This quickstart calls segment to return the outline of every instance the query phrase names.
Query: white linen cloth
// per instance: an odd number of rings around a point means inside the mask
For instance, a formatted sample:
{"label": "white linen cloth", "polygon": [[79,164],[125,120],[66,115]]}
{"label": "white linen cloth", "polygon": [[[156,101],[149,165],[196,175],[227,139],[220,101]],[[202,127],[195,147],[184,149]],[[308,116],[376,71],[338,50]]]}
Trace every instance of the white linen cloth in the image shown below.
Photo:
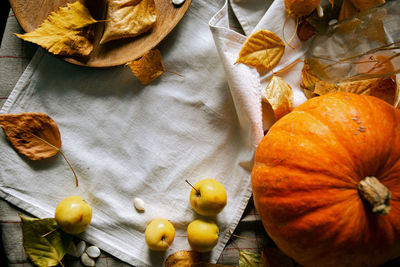
{"label": "white linen cloth", "polygon": [[[188,179],[193,183],[204,178],[215,178],[225,185],[228,195],[228,205],[215,219],[221,232],[218,244],[210,254],[209,261],[216,261],[237,224],[251,194],[250,177],[252,159],[256,146],[263,135],[263,119],[261,111],[260,95],[271,74],[260,77],[256,71],[241,64],[233,64],[246,37],[228,29],[227,4],[220,1],[194,1],[178,27],[159,45],[167,70],[179,73],[182,77],[167,72],[147,86],[141,85],[127,67],[92,69],[71,65],[39,49],[3,107],[0,113],[43,112],[51,116],[59,126],[63,143],[62,149],[78,174],[80,185],[76,189],[71,171],[61,156],[35,163],[17,154],[1,133],[0,168],[0,197],[39,218],[52,217],[59,201],[71,195],[81,195],[93,208],[92,224],[80,237],[122,260],[136,266],[160,266],[166,257],[177,250],[190,249],[186,239],[186,228],[189,222],[198,217],[189,205],[190,188],[183,180]],[[254,29],[265,28],[280,34],[285,14],[282,0],[271,1],[255,0],[241,2],[237,0],[232,6],[247,35]],[[156,216],[171,220],[176,229],[175,241],[166,253],[149,252],[144,240],[144,231],[147,223]],[[274,70],[284,67],[303,55],[299,41],[295,50],[287,50],[282,61]],[[304,97],[298,89],[299,72],[283,76],[295,90],[295,103],[300,103]],[[133,197],[141,197],[147,205],[145,213],[137,213],[133,206]],[[294,27],[289,23],[286,29],[289,37]],[[264,12],[253,12],[259,6]],[[208,26],[207,21],[215,14]],[[299,63],[295,68],[302,69]]]}

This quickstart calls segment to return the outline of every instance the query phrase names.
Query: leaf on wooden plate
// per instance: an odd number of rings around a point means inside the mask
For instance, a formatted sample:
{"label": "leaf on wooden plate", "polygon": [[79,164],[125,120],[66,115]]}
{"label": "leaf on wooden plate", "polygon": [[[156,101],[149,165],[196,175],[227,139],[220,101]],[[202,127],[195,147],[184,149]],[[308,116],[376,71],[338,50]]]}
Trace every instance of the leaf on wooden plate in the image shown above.
{"label": "leaf on wooden plate", "polygon": [[263,93],[262,98],[263,102],[269,103],[273,110],[275,115],[275,119],[277,120],[291,111],[293,107],[293,93],[292,89],[289,84],[284,81],[283,79],[278,76],[274,75],[271,79],[269,83]]}
{"label": "leaf on wooden plate", "polygon": [[102,44],[113,40],[138,36],[152,28],[156,21],[156,8],[154,0],[143,0],[139,1],[135,0],[108,0],[107,16],[104,33],[100,42]]}
{"label": "leaf on wooden plate", "polygon": [[165,67],[162,60],[161,52],[157,49],[151,50],[140,58],[134,61],[127,64],[131,69],[134,75],[139,79],[142,84],[148,84],[160,76],[165,72]]}
{"label": "leaf on wooden plate", "polygon": [[259,254],[254,253],[248,250],[240,250],[239,253],[239,267],[259,267],[261,258],[261,255]]}
{"label": "leaf on wooden plate", "polygon": [[250,35],[245,42],[240,50],[238,58],[236,63],[242,63],[247,65],[251,67],[255,67],[261,70],[268,71],[278,64],[285,51],[285,45],[281,39],[274,33],[270,31],[261,29]]}
{"label": "leaf on wooden plate", "polygon": [[36,219],[28,218],[20,215],[22,223],[23,245],[25,251],[32,262],[36,265],[40,267],[55,266],[59,264],[63,266],[61,261],[72,241],[72,237],[58,229],[58,225],[54,218]]}
{"label": "leaf on wooden plate", "polygon": [[46,49],[50,52],[57,55],[75,55],[88,56],[93,49],[93,44],[88,40],[89,31],[87,31],[86,27],[97,22],[91,15],[88,9],[78,1],[65,7],[60,8],[56,11],[51,13],[47,18],[38,28],[31,32],[23,34],[16,34],[16,36],[26,41],[29,41],[37,44]]}
{"label": "leaf on wooden plate", "polygon": [[43,113],[22,113],[18,114],[0,114],[0,127],[2,127],[7,138],[18,153],[22,154],[32,160],[39,160],[49,158],[55,156],[59,151],[74,174],[76,186],[78,186],[78,179],[76,174],[71,165],[68,161],[64,154],[60,149],[62,144],[60,133],[57,125],[51,117]]}

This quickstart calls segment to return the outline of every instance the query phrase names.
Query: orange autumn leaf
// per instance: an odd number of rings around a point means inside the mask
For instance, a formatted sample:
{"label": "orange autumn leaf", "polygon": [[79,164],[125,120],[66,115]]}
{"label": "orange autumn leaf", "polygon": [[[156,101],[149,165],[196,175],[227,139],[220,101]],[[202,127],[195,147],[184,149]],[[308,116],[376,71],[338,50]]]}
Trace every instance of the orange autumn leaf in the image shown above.
{"label": "orange autumn leaf", "polygon": [[47,18],[38,28],[31,32],[23,34],[16,34],[16,36],[26,41],[35,43],[46,49],[50,52],[57,55],[77,55],[86,56],[90,54],[93,49],[93,45],[89,40],[89,31],[87,31],[86,27],[97,22],[91,15],[88,9],[78,1],[65,7],[60,8],[56,11],[51,13]]}
{"label": "orange autumn leaf", "polygon": [[320,2],[320,0],[285,0],[285,7],[287,12],[290,16],[299,17],[306,16],[310,14],[316,9]]}
{"label": "orange autumn leaf", "polygon": [[262,97],[262,101],[270,104],[273,110],[275,115],[275,119],[277,120],[288,113],[293,109],[293,93],[292,89],[289,84],[284,81],[283,79],[278,76],[274,75],[271,79],[269,83],[263,93]]}
{"label": "orange autumn leaf", "polygon": [[239,53],[236,63],[242,63],[251,67],[255,67],[261,70],[268,71],[278,64],[285,51],[285,45],[281,39],[274,33],[270,31],[261,29],[250,35],[245,42],[242,47]]}
{"label": "orange autumn leaf", "polygon": [[108,0],[107,16],[104,33],[100,42],[102,44],[117,39],[133,37],[137,36],[149,30],[156,23],[156,8],[154,0]]}
{"label": "orange autumn leaf", "polygon": [[134,75],[139,79],[142,84],[148,84],[160,76],[165,72],[165,67],[163,63],[160,51],[156,49],[151,50],[140,58],[139,59],[127,64],[131,69]]}
{"label": "orange autumn leaf", "polygon": [[3,129],[8,139],[17,151],[32,160],[39,160],[55,156],[59,151],[61,147],[61,139],[59,130],[56,124],[48,115],[41,113],[23,113],[19,114],[0,114],[0,125]]}
{"label": "orange autumn leaf", "polygon": [[54,156],[59,152],[67,162],[73,173],[75,178],[76,186],[78,186],[78,179],[72,167],[61,150],[62,143],[60,133],[57,125],[52,118],[45,114],[41,113],[22,113],[18,114],[0,114],[0,127],[2,127],[7,138],[16,151],[21,154],[32,160],[37,160],[46,159]]}

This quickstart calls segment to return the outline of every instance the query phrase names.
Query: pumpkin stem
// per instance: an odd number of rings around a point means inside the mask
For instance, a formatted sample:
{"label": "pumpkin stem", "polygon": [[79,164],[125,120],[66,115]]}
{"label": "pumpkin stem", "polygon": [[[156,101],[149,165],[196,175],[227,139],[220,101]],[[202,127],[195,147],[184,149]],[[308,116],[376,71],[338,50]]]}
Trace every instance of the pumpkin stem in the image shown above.
{"label": "pumpkin stem", "polygon": [[372,176],[373,177],[366,177],[358,183],[358,189],[360,196],[368,202],[372,207],[372,211],[380,215],[385,215],[389,213],[390,209],[390,204],[389,202],[391,197],[391,193],[388,188],[381,183],[377,178]]}

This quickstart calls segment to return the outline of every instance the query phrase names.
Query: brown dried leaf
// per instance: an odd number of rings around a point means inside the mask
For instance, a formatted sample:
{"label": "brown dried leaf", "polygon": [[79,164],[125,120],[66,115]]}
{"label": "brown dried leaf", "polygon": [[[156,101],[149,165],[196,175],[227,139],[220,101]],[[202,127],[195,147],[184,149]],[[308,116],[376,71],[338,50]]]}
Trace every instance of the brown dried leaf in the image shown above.
{"label": "brown dried leaf", "polygon": [[23,34],[16,34],[16,36],[26,41],[29,41],[37,44],[46,49],[50,52],[57,55],[75,55],[88,56],[93,49],[93,46],[88,39],[89,32],[84,28],[97,22],[91,15],[88,9],[78,1],[65,7],[60,8],[56,11],[51,13],[47,18],[38,28],[31,32]]}
{"label": "brown dried leaf", "polygon": [[297,33],[298,38],[302,41],[306,41],[313,36],[316,32],[315,28],[306,20],[303,20],[301,24],[299,26]]}
{"label": "brown dried leaf", "polygon": [[239,56],[236,63],[242,63],[247,65],[251,67],[255,67],[261,70],[267,71],[271,70],[274,66],[278,64],[280,60],[284,53],[285,45],[281,39],[274,33],[270,31],[261,29],[250,35],[245,42],[242,47],[239,53]]}
{"label": "brown dried leaf", "polygon": [[284,81],[283,79],[278,76],[274,75],[271,79],[264,92],[262,98],[263,102],[269,103],[273,110],[275,115],[275,119],[277,120],[291,111],[293,107],[293,93],[292,89],[289,84]]}
{"label": "brown dried leaf", "polygon": [[371,79],[337,83],[329,83],[324,81],[320,81],[315,84],[314,94],[322,95],[327,93],[338,92],[349,92],[362,95],[373,95],[393,104],[396,83],[392,79],[376,78]]}
{"label": "brown dried leaf", "polygon": [[154,0],[143,0],[139,1],[135,0],[108,0],[107,18],[104,33],[100,42],[102,44],[113,40],[138,36],[152,28],[156,20],[156,8]]}
{"label": "brown dried leaf", "polygon": [[127,64],[131,69],[134,75],[139,79],[142,84],[147,84],[162,75],[165,71],[165,67],[162,60],[161,53],[158,49],[153,49],[144,55],[139,59]]}
{"label": "brown dried leaf", "polygon": [[183,251],[178,251],[168,256],[168,257],[165,262],[165,267],[185,267],[190,266],[195,263],[201,261],[201,255],[199,252],[182,250]]}
{"label": "brown dried leaf", "polygon": [[17,151],[32,160],[38,160],[53,157],[59,152],[62,144],[61,141],[60,133],[56,124],[48,115],[41,113],[23,113],[19,114],[0,114],[0,125],[3,129],[8,139]]}
{"label": "brown dried leaf", "polygon": [[[318,77],[311,69],[309,65],[309,61],[306,61],[302,70],[302,84],[306,97],[309,98],[319,95],[335,92],[350,92],[360,94],[372,95],[382,99],[392,105],[400,105],[400,100],[399,85],[395,82],[395,77],[391,78],[374,78],[361,80],[338,82],[340,83],[329,83]],[[320,73],[323,77],[323,72]]]}
{"label": "brown dried leaf", "polygon": [[21,113],[19,114],[0,114],[0,125],[3,129],[7,138],[17,152],[24,155],[31,160],[39,160],[49,158],[54,156],[59,152],[70,167],[75,179],[76,186],[78,186],[78,178],[73,168],[61,150],[61,145],[62,145],[60,133],[57,125],[51,117],[43,113]]}

